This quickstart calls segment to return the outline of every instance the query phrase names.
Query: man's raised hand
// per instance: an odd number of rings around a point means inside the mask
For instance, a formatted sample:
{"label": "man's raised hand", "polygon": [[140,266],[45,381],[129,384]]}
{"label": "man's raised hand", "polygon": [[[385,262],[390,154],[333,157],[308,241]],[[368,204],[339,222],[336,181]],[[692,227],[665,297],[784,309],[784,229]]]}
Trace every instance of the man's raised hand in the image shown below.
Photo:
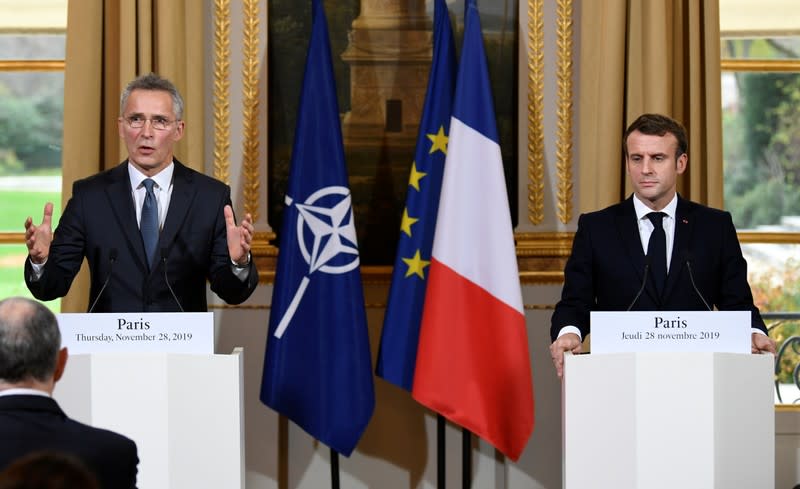
{"label": "man's raised hand", "polygon": [[247,212],[239,227],[235,222],[232,209],[230,205],[226,205],[224,209],[224,215],[226,223],[227,240],[230,258],[236,263],[242,266],[247,264],[254,232],[251,215]]}
{"label": "man's raised hand", "polygon": [[49,202],[45,204],[43,218],[40,225],[33,224],[33,219],[29,216],[25,221],[25,239],[31,261],[36,264],[41,264],[45,262],[49,255],[49,250],[53,235],[52,228],[53,203]]}

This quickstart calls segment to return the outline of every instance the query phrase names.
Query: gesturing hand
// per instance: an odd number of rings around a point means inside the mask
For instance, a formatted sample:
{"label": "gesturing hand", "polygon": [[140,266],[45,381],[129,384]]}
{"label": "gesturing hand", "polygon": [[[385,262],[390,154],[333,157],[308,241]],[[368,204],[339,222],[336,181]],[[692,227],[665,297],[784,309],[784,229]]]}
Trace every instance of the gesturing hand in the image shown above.
{"label": "gesturing hand", "polygon": [[224,209],[224,214],[226,225],[227,240],[230,258],[236,263],[243,266],[247,264],[254,230],[252,223],[252,218],[250,214],[246,213],[239,226],[236,225],[232,209],[230,205],[226,205]]}
{"label": "gesturing hand", "polygon": [[49,202],[45,204],[43,219],[40,225],[34,225],[32,219],[29,215],[25,221],[25,239],[31,261],[37,264],[45,263],[49,255],[49,250],[53,235],[51,226],[53,210],[53,204]]}

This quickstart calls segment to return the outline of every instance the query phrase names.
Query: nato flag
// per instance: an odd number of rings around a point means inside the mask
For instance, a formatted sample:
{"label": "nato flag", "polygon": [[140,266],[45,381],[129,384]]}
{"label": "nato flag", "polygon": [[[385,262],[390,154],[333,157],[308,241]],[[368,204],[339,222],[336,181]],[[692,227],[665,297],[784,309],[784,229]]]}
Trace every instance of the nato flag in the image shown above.
{"label": "nato flag", "polygon": [[327,22],[321,0],[312,0],[313,22],[298,113],[280,240],[280,249],[273,294],[260,397],[265,404],[286,416],[314,437],[338,452],[349,456],[366,428],[374,409],[375,397],[356,234],[345,162]]}

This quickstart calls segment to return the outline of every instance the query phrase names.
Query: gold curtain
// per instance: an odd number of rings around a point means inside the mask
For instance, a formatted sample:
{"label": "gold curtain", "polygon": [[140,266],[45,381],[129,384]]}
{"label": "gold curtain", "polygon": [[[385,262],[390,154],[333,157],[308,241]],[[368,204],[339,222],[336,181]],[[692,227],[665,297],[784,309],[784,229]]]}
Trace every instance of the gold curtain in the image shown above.
{"label": "gold curtain", "polygon": [[579,204],[580,213],[595,210],[617,202],[632,193],[623,166],[621,136],[627,126],[643,112],[659,112],[678,119],[686,126],[689,137],[689,167],[677,184],[681,196],[715,207],[723,206],[722,130],[721,121],[719,10],[717,0],[666,0],[654,2],[643,0],[588,0],[581,3],[580,36],[580,85],[578,102],[579,138],[578,142]]}
{"label": "gold curtain", "polygon": [[[69,2],[66,43],[66,64],[64,84],[64,111],[62,208],[70,197],[73,182],[116,165],[127,156],[119,138],[116,123],[119,112],[119,95],[127,83],[138,75],[154,72],[171,80],[181,92],[185,101],[184,118],[187,130],[183,139],[176,145],[175,154],[182,162],[200,171],[204,170],[204,108],[203,3],[192,0],[81,0]],[[83,269],[62,302],[63,312],[86,311],[89,287],[88,273]]]}

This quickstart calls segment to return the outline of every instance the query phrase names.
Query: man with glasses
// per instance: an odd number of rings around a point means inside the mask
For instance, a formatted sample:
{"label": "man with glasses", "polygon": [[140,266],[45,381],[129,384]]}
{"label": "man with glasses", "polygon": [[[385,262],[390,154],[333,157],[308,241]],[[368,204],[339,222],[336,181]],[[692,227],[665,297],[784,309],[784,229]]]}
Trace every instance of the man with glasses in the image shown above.
{"label": "man with glasses", "polygon": [[89,312],[176,311],[207,311],[206,281],[219,297],[231,304],[239,304],[249,297],[257,285],[258,274],[249,251],[254,230],[249,213],[237,226],[232,212],[229,186],[183,165],[173,155],[174,144],[182,138],[185,128],[182,97],[171,81],[149,73],[130,82],[121,95],[118,131],[127,148],[128,159],[114,168],[74,183],[72,195],[54,233],[51,227],[53,203],[46,203],[42,223],[36,226],[29,216],[25,223],[25,236],[29,254],[25,264],[25,281],[32,294],[40,300],[53,300],[66,294],[85,256],[92,274],[88,308]]}

